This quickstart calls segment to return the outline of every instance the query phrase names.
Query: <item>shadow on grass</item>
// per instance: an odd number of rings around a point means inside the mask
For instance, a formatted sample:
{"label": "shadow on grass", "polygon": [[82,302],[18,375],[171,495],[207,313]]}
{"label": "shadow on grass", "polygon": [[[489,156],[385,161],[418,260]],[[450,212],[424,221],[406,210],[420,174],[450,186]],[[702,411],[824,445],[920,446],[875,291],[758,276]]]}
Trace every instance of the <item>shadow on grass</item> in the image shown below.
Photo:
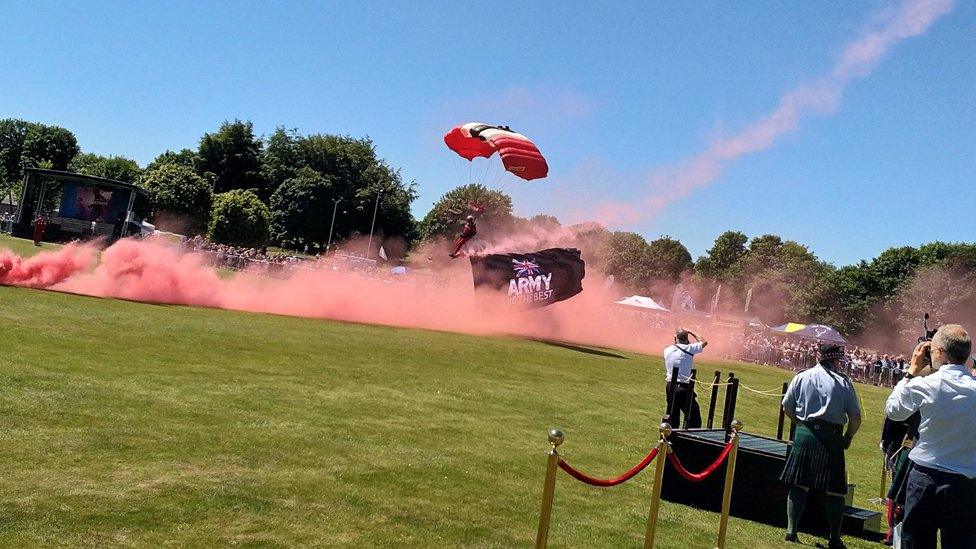
{"label": "shadow on grass", "polygon": [[582,353],[600,356],[604,357],[628,360],[628,357],[623,356],[609,351],[562,342],[542,339],[531,338],[533,341],[547,345],[557,347]]}

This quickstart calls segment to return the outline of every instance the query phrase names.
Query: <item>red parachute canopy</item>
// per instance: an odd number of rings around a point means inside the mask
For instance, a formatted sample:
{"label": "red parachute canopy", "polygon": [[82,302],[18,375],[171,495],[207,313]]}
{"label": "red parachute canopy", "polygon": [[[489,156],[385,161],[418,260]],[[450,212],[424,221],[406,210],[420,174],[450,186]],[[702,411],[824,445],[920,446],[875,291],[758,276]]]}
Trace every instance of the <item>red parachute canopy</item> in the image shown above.
{"label": "red parachute canopy", "polygon": [[497,150],[506,170],[526,180],[532,180],[546,177],[548,173],[548,164],[534,143],[525,136],[513,131],[506,126],[495,126],[478,123],[467,123],[455,127],[444,136],[444,140],[448,147],[462,157],[468,160],[478,157],[490,158]]}

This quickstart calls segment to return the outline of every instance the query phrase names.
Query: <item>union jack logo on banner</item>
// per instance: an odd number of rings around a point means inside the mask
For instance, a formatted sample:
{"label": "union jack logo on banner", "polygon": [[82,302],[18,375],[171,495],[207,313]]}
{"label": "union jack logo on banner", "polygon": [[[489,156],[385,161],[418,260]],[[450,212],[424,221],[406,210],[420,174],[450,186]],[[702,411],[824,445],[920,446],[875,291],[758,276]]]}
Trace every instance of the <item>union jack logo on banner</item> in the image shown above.
{"label": "union jack logo on banner", "polygon": [[512,259],[513,268],[517,277],[528,276],[539,274],[541,269],[534,259],[524,259],[520,260]]}

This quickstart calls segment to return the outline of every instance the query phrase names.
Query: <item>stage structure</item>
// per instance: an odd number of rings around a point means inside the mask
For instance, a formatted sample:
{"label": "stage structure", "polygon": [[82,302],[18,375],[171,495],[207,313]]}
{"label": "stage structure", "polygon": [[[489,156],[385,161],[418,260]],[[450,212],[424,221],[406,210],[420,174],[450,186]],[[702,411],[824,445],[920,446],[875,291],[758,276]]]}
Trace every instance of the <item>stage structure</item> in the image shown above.
{"label": "stage structure", "polygon": [[[794,433],[794,425],[786,432],[785,424],[787,420],[781,406],[779,410],[776,438],[740,432],[735,484],[731,496],[731,515],[737,517],[785,528],[787,487],[779,480]],[[710,383],[700,383],[696,370],[692,370],[690,383],[693,391],[696,385],[710,385],[707,414],[704,429],[687,428],[688,409],[684,410],[684,426],[674,429],[669,439],[675,453],[681,455],[686,467],[695,471],[714,462],[728,442],[732,429],[731,424],[737,405],[740,381],[732,372],[723,383],[720,372],[715,372]],[[713,476],[698,482],[690,482],[669,465],[665,470],[661,497],[665,500],[716,512],[721,510],[725,464]],[[849,485],[843,526],[845,533],[870,539],[877,538],[882,515],[875,511],[857,508],[852,505],[854,485]],[[822,532],[827,530],[826,516],[822,511],[825,506],[822,502],[809,502],[800,528],[805,531]],[[724,404],[719,425],[715,425],[719,386],[724,386]],[[677,368],[672,371],[672,379],[678,379]],[[788,384],[783,383],[780,393],[785,393]],[[673,392],[676,387],[671,383],[667,390]]]}
{"label": "stage structure", "polygon": [[110,242],[126,236],[143,234],[152,227],[142,221],[150,213],[150,203],[147,191],[133,184],[92,176],[60,171],[27,167],[19,204],[14,220],[13,236],[31,238],[34,233],[34,221],[39,216],[45,218],[44,241],[57,241],[103,237]]}

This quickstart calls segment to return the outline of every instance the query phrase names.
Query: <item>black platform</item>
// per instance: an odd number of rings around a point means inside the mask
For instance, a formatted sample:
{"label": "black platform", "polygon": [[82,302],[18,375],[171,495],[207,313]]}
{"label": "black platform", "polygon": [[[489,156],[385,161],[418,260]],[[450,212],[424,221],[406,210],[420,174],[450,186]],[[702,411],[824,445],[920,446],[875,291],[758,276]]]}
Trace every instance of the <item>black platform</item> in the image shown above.
{"label": "black platform", "polygon": [[[741,432],[730,511],[732,516],[785,528],[787,488],[779,479],[786,457],[788,445],[787,441]],[[661,496],[666,500],[716,512],[720,512],[727,464],[722,465],[714,474],[701,482],[691,482],[683,479],[669,463],[666,467]],[[673,449],[687,470],[694,472],[701,471],[717,458],[726,444],[726,431],[719,429],[674,430],[669,438]],[[861,509],[850,506],[854,487],[848,492],[848,504],[843,525],[845,533],[862,537],[875,538],[881,526],[881,514],[875,511]],[[803,531],[822,533],[827,528],[823,502],[811,497],[800,526]]]}

